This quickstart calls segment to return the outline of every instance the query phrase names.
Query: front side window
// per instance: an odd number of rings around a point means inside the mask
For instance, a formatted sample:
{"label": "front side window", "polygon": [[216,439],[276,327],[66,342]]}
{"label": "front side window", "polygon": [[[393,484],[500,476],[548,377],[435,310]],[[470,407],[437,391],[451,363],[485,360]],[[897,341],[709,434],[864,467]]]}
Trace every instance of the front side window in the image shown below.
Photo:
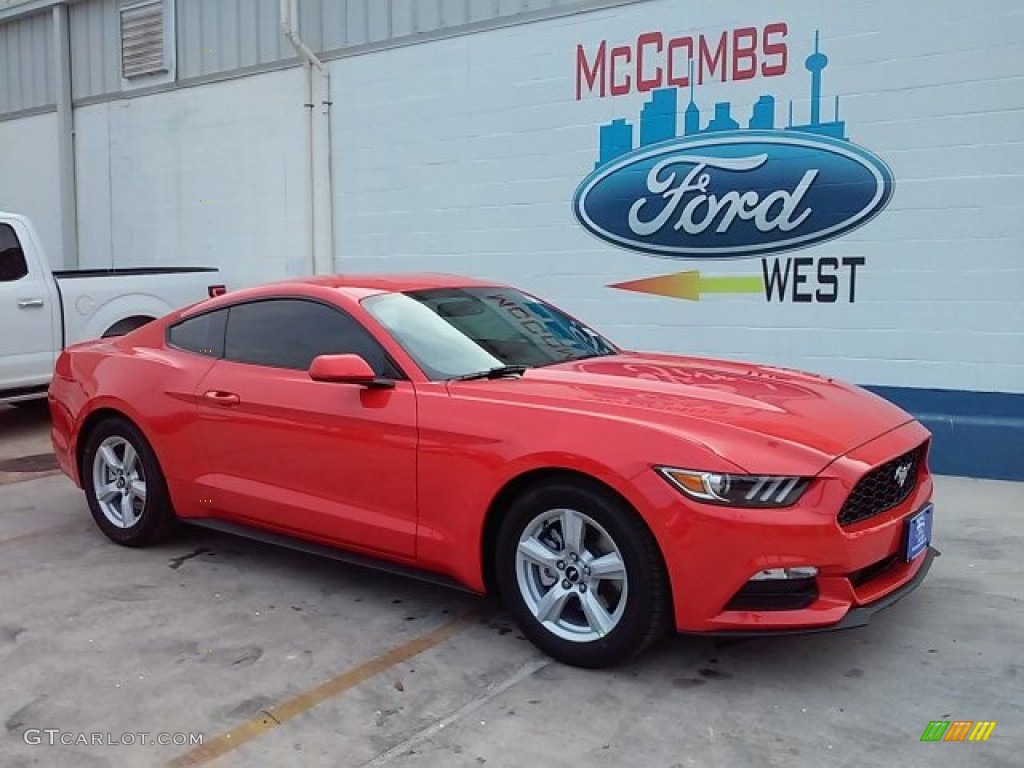
{"label": "front side window", "polygon": [[374,296],[364,300],[363,306],[399,343],[432,379],[455,378],[501,366],[535,367],[618,353],[616,347],[598,333],[554,307],[515,289],[499,287],[487,287],[432,289]]}
{"label": "front side window", "polygon": [[391,379],[403,378],[386,353],[365,329],[349,316],[334,308],[317,302],[298,299],[271,299],[232,306],[229,310],[224,357],[232,361],[273,367],[306,370],[317,356],[329,354],[357,354],[364,358],[378,376]]}
{"label": "front side window", "polygon": [[19,280],[28,275],[28,267],[23,250],[12,227],[6,224],[0,224],[0,282],[13,282]]}

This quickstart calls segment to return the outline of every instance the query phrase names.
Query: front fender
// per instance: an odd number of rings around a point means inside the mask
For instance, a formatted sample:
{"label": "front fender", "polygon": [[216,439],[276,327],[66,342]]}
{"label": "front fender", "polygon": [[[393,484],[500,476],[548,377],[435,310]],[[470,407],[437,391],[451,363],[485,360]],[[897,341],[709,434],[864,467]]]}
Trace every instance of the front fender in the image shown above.
{"label": "front fender", "polygon": [[657,479],[656,492],[669,487],[651,470],[655,464],[670,464],[731,472],[739,468],[714,453],[708,446],[689,440],[675,430],[617,416],[479,398],[427,397],[420,402],[421,445],[418,468],[418,520],[417,555],[422,567],[443,572],[475,590],[484,589],[482,546],[496,498],[515,480],[532,471],[566,470],[588,476],[614,490],[644,518],[660,543],[661,539],[654,509],[662,506],[646,492],[645,473]]}
{"label": "front fender", "polygon": [[[504,489],[524,476],[537,470],[552,471],[563,471],[583,475],[603,483],[621,496],[633,507],[639,509],[643,507],[643,500],[638,494],[628,475],[637,475],[635,471],[627,473],[621,472],[609,464],[577,453],[555,452],[539,452],[525,455],[505,465],[502,472],[497,478],[498,486],[491,500],[490,507]],[[646,464],[640,472],[649,470]]]}

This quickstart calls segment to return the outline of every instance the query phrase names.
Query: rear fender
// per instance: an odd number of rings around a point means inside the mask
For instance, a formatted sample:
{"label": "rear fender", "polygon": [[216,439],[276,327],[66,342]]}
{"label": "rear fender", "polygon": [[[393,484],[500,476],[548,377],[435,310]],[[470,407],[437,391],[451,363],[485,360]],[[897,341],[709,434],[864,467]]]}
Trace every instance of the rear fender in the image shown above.
{"label": "rear fender", "polygon": [[71,430],[74,439],[69,448],[70,455],[74,457],[74,464],[76,471],[75,481],[80,483],[82,468],[81,464],[82,452],[87,435],[87,428],[97,415],[105,411],[130,421],[143,433],[152,448],[154,444],[153,437],[145,426],[140,414],[128,404],[115,398],[105,397],[99,397],[90,401],[88,407],[79,412],[76,420]]}

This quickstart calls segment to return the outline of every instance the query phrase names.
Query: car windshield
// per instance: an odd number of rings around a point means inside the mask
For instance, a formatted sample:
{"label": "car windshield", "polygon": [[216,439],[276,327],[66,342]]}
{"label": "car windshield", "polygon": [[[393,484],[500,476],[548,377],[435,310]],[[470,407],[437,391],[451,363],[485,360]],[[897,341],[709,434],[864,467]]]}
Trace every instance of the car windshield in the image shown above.
{"label": "car windshield", "polygon": [[395,339],[431,379],[446,379],[469,376],[512,366],[535,367],[617,353],[618,349],[601,335],[552,306],[517,290],[503,287],[470,287],[433,289],[379,295],[363,300],[363,306]]}

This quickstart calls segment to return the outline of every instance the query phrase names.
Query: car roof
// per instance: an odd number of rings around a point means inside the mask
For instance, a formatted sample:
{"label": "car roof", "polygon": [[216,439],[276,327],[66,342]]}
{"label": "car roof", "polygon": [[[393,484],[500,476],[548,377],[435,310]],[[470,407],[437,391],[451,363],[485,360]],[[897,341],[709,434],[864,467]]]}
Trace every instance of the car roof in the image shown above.
{"label": "car roof", "polygon": [[463,276],[439,273],[376,273],[372,274],[338,274],[304,279],[290,282],[298,282],[337,288],[352,288],[378,290],[388,292],[399,292],[437,288],[446,288],[488,286],[496,285],[495,281],[485,281]]}
{"label": "car roof", "polygon": [[309,294],[311,288],[314,293],[319,289],[335,289],[358,301],[370,295],[442,288],[499,287],[501,283],[462,276],[438,273],[372,273],[368,274],[338,274],[304,278],[294,278],[228,292],[216,298],[203,301],[180,310],[183,317],[241,301],[299,294]]}

